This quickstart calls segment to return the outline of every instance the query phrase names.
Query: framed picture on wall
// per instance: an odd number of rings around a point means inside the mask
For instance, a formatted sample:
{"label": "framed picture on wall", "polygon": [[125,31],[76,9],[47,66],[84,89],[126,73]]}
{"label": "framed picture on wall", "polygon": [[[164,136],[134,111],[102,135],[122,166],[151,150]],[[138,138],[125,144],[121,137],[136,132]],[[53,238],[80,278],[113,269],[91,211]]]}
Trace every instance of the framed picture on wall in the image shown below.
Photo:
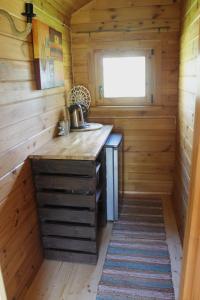
{"label": "framed picture on wall", "polygon": [[33,20],[33,38],[34,60],[35,67],[37,88],[40,89],[45,89],[52,88],[64,85],[64,75],[63,60],[62,37],[62,33],[37,20]]}

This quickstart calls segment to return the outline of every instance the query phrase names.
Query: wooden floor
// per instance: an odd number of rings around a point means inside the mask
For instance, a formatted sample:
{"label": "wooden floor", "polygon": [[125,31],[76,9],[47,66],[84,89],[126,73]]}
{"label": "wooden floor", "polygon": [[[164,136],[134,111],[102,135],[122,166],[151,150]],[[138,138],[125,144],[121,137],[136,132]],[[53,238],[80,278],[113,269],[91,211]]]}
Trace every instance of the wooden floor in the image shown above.
{"label": "wooden floor", "polygon": [[[80,264],[75,264],[62,262],[50,261],[45,260],[32,285],[26,295],[25,300],[95,300],[99,279],[100,281],[101,274],[112,229],[112,224],[109,222],[102,235],[102,240],[98,264],[95,266]],[[178,234],[176,225],[170,202],[168,199],[163,199],[165,220],[168,246],[172,263],[172,272],[176,298],[178,300],[178,289],[180,273],[181,259],[182,253],[180,241]]]}

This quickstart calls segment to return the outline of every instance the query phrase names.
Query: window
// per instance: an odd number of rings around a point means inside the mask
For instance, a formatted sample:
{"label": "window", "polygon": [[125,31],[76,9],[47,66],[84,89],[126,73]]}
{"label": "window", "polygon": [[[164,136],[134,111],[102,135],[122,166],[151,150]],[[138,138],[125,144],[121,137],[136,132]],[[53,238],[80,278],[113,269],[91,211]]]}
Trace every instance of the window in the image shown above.
{"label": "window", "polygon": [[145,66],[145,56],[138,56],[136,57],[121,57],[103,58],[103,82],[104,98],[130,97],[145,97],[146,93],[145,80],[146,73]]}
{"label": "window", "polygon": [[96,54],[96,98],[98,104],[103,105],[141,105],[153,103],[154,78],[153,69],[153,50],[140,50],[136,52],[117,52],[112,53],[100,52]]}

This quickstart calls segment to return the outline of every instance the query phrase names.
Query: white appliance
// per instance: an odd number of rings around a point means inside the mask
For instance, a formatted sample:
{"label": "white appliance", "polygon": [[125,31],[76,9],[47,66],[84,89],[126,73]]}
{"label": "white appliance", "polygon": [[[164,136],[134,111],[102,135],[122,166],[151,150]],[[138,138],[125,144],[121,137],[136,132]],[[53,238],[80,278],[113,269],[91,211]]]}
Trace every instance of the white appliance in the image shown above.
{"label": "white appliance", "polygon": [[120,193],[122,192],[122,184],[121,186],[122,180],[122,145],[122,134],[114,133],[112,134],[111,134],[106,142],[105,146],[106,154],[106,164],[107,198],[107,220],[109,221],[113,221],[118,220],[119,210]]}

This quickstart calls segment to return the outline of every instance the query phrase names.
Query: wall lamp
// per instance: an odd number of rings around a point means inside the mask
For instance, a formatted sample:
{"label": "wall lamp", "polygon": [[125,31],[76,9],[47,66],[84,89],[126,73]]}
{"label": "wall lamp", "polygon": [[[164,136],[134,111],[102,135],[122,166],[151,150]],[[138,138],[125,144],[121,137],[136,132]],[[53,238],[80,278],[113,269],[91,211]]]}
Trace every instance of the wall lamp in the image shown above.
{"label": "wall lamp", "polygon": [[13,18],[6,10],[0,9],[0,15],[2,15],[7,18],[10,24],[13,34],[19,37],[26,38],[30,33],[32,29],[32,20],[36,15],[33,11],[33,4],[31,3],[25,3],[25,12],[22,13],[23,16],[27,17],[27,23],[26,27],[24,31],[19,31],[16,26],[14,22]]}

